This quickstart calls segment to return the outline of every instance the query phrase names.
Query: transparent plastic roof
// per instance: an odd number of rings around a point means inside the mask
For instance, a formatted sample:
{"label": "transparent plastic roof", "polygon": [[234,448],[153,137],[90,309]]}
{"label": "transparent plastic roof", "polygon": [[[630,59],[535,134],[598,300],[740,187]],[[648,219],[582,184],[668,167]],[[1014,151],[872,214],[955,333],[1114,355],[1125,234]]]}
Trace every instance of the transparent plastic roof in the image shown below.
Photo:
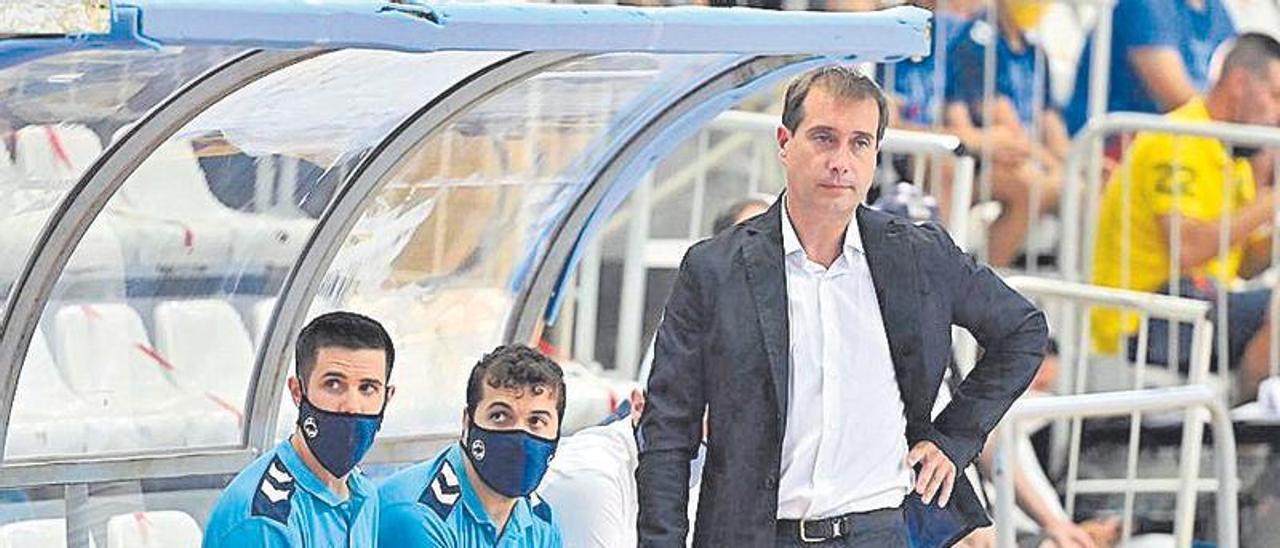
{"label": "transparent plastic roof", "polygon": [[89,49],[36,57],[28,61],[15,64],[0,54],[0,112],[8,131],[34,124],[82,124],[98,128],[100,133],[109,137],[115,129],[136,119],[177,88],[217,63],[231,57],[239,49],[226,47],[168,47],[157,49]]}
{"label": "transparent plastic roof", "polygon": [[237,148],[253,156],[288,150],[322,166],[331,163],[343,151],[365,149],[379,141],[405,116],[448,88],[479,70],[512,54],[508,52],[445,52],[418,54],[370,50],[341,50],[292,66],[237,93],[237,100],[219,102],[182,130],[187,136],[218,132]]}
{"label": "transparent plastic roof", "polygon": [[33,58],[28,62],[0,67],[0,254],[11,259],[0,264],[0,286],[6,294],[38,234],[52,210],[87,168],[99,157],[111,135],[121,127],[135,121],[182,84],[235,53],[232,48],[176,47],[157,50],[139,49],[124,50],[94,49]]}
{"label": "transparent plastic roof", "polygon": [[[466,377],[474,363],[501,342],[517,295],[549,244],[551,232],[584,190],[605,147],[631,119],[667,97],[667,85],[725,65],[733,56],[699,55],[604,54],[567,62],[516,84],[470,110],[417,147],[383,185],[334,259],[311,313],[341,308],[364,312],[384,321],[397,344],[398,363],[392,380],[403,394],[432,393],[432,398],[398,398],[388,406],[385,433],[391,436],[454,433],[464,401]],[[583,383],[565,417],[565,428],[582,427],[607,411],[607,395],[586,396],[593,387]],[[293,408],[281,409],[281,427],[288,429]]]}
{"label": "transparent plastic roof", "polygon": [[[28,457],[66,452],[104,452],[236,445],[240,442],[257,345],[284,278],[302,250],[318,217],[336,194],[340,172],[360,157],[371,135],[378,136],[441,91],[505,55],[497,53],[407,53],[349,50],[322,55],[279,70],[233,93],[197,117],[147,158],[116,192],[72,255],[72,265],[58,281],[44,317],[43,337],[33,342],[20,380],[7,455]],[[63,446],[27,432],[67,423],[86,424],[103,439],[87,436],[82,444]],[[38,412],[54,392],[66,404],[49,418]],[[434,70],[447,62],[451,70]]]}
{"label": "transparent plastic roof", "polygon": [[[450,383],[450,396],[419,410],[408,397],[388,410],[389,433],[415,435],[453,431],[461,404],[460,373],[507,335],[516,302],[556,240],[580,236],[558,232],[596,178],[623,150],[644,150],[644,128],[710,75],[722,75],[727,90],[777,68],[824,59],[872,61],[925,53],[928,13],[909,7],[871,14],[827,14],[685,8],[663,10],[599,6],[431,4],[348,0],[319,4],[290,0],[125,0],[114,2],[109,35],[67,37],[49,47],[76,50],[49,56],[19,40],[0,40],[0,144],[0,224],[0,286],[11,287],[27,256],[38,291],[9,296],[0,346],[8,370],[3,385],[15,393],[4,458],[72,455],[78,460],[106,453],[182,449],[244,448],[245,427],[277,419],[250,393],[264,333],[277,300],[303,259],[325,256],[314,310],[339,307],[372,312],[386,320],[407,358],[397,372],[407,384]],[[377,179],[368,198],[343,194],[415,115],[441,115],[438,126]],[[166,102],[151,118],[187,120],[168,126],[138,120],[185,84],[212,94],[208,80],[225,76],[219,85],[243,80],[221,101]],[[496,72],[509,79],[466,104],[434,99]],[[325,213],[354,202],[342,214],[354,227],[334,241],[311,241]],[[518,54],[566,60],[530,73],[501,72]],[[74,244],[31,247],[55,207],[67,212],[50,236]],[[99,157],[103,150],[143,150],[158,145],[148,158]],[[271,355],[256,380],[285,371],[285,358]],[[110,146],[132,123],[136,132]],[[104,167],[83,178],[95,158]],[[751,59],[777,61],[734,68]],[[250,427],[249,445],[262,442]],[[287,404],[277,417],[292,418]]]}

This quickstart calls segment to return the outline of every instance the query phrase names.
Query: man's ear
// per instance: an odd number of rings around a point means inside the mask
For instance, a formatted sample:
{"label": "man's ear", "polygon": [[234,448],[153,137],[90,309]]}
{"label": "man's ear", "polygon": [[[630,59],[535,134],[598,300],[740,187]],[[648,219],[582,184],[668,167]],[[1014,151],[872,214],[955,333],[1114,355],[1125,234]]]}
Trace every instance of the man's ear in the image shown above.
{"label": "man's ear", "polygon": [[389,403],[394,396],[396,392],[396,385],[387,385],[386,390],[386,394],[384,402],[384,406]]}
{"label": "man's ear", "polygon": [[300,407],[302,398],[302,385],[300,379],[295,376],[290,376],[287,380],[287,384],[292,400],[296,407]]}
{"label": "man's ear", "polygon": [[790,141],[792,136],[790,131],[784,126],[778,126],[776,130],[776,140],[779,147],[779,157],[785,159],[786,155],[786,145]]}

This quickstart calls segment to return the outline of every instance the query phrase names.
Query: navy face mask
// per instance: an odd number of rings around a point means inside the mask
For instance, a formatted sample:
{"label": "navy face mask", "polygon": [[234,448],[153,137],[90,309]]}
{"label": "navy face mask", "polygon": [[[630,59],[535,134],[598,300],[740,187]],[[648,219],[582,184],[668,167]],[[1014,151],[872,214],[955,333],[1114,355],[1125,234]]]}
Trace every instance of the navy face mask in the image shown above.
{"label": "navy face mask", "polygon": [[307,446],[322,466],[337,478],[344,477],[363,457],[372,446],[376,434],[380,428],[385,408],[385,400],[382,411],[373,415],[333,412],[319,409],[312,405],[304,393],[301,400],[297,425]]}
{"label": "navy face mask", "polygon": [[464,450],[480,477],[490,488],[508,498],[524,497],[533,492],[543,477],[556,450],[558,439],[539,438],[523,430],[494,431],[480,427],[471,419],[466,439],[461,441]]}

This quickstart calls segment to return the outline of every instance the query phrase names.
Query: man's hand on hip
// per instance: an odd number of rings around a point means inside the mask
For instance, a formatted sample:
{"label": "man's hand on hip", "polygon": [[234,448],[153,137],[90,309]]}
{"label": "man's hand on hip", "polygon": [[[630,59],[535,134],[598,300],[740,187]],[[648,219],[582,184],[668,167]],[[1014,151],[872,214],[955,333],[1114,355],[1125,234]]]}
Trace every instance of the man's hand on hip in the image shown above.
{"label": "man's hand on hip", "polygon": [[921,441],[912,448],[907,457],[907,465],[913,469],[918,463],[922,466],[916,478],[915,490],[921,497],[923,502],[927,505],[931,503],[937,494],[939,508],[945,508],[951,496],[957,473],[956,467],[946,455],[931,441]]}

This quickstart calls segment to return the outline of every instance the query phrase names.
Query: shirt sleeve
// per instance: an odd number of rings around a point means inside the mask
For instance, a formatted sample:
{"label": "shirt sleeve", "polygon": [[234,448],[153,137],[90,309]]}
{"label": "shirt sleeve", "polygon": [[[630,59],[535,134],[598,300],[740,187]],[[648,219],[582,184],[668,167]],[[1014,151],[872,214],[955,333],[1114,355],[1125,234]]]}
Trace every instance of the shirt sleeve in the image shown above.
{"label": "shirt sleeve", "polygon": [[1180,26],[1181,22],[1173,2],[1169,0],[1120,0],[1116,6],[1113,21],[1124,22],[1115,26],[1116,32],[1124,35],[1117,41],[1129,48],[1156,47],[1177,47],[1179,43]]}
{"label": "shirt sleeve", "polygon": [[593,470],[580,470],[566,473],[560,472],[540,490],[540,494],[554,510],[551,523],[557,546],[561,545],[561,537],[568,539],[574,548],[610,548],[635,543],[634,533],[636,508],[633,502],[629,511],[621,489],[615,480],[600,472]]}
{"label": "shirt sleeve", "polygon": [[437,519],[429,512],[425,512],[410,503],[401,503],[382,507],[378,539],[380,548],[389,548],[407,546],[428,546],[444,548],[456,548],[458,544],[456,536],[443,521]]}
{"label": "shirt sleeve", "polygon": [[275,523],[265,519],[251,518],[242,521],[234,527],[215,537],[206,537],[203,544],[203,548],[239,547],[250,546],[269,548],[289,548],[295,545],[284,528]]}

